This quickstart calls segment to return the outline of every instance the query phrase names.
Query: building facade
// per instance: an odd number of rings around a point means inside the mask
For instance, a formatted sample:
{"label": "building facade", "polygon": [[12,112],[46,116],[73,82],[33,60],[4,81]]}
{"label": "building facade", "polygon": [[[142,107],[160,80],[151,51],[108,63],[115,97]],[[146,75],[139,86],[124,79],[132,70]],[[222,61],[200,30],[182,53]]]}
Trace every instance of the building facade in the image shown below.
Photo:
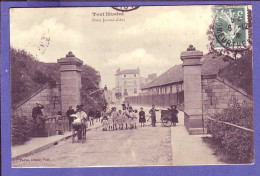
{"label": "building facade", "polygon": [[115,75],[116,81],[116,93],[121,95],[121,97],[135,96],[139,94],[140,92],[140,84],[141,86],[140,79],[140,69],[138,68],[136,69],[122,70],[118,69]]}

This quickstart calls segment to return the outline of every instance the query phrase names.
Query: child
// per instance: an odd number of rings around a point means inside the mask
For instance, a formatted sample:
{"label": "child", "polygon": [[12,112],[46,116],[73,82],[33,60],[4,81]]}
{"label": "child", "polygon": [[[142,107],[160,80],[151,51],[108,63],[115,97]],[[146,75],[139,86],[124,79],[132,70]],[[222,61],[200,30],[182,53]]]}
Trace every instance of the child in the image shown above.
{"label": "child", "polygon": [[126,130],[127,128],[128,118],[126,114],[126,110],[123,110],[123,127],[125,123]]}
{"label": "child", "polygon": [[117,122],[119,126],[119,130],[122,130],[123,128],[123,115],[121,110],[120,109],[117,115]]}
{"label": "child", "polygon": [[144,112],[142,107],[140,108],[141,110],[139,113],[139,123],[141,123],[141,127],[145,125],[144,124],[146,121],[145,116],[145,112]]}
{"label": "child", "polygon": [[133,129],[134,125],[134,113],[131,107],[130,106],[129,111],[128,121],[129,123],[130,129]]}
{"label": "child", "polygon": [[108,119],[106,115],[105,115],[101,121],[103,127],[103,131],[107,131],[108,123]]}
{"label": "child", "polygon": [[118,113],[116,112],[116,108],[114,108],[116,107],[112,108],[112,112],[111,115],[113,122],[113,130],[117,130],[117,117]]}
{"label": "child", "polygon": [[58,134],[58,135],[62,135],[63,133],[62,127],[63,128],[62,124],[63,118],[61,114],[61,112],[60,110],[57,114],[56,118],[56,122],[57,126],[56,124],[56,130]]}
{"label": "child", "polygon": [[138,112],[136,109],[133,113],[133,120],[132,118],[133,124],[133,128],[137,129],[136,128],[137,118],[138,114],[137,116]]}
{"label": "child", "polygon": [[110,115],[106,118],[108,118],[108,122],[109,130],[112,130],[113,128],[113,120],[111,115]]}

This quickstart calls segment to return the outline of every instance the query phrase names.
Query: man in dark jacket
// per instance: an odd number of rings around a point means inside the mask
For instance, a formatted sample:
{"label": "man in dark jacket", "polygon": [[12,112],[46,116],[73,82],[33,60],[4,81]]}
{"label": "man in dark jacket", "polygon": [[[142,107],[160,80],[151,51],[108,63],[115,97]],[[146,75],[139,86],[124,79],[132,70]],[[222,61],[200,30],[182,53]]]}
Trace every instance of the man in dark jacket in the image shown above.
{"label": "man in dark jacket", "polygon": [[42,131],[45,127],[45,125],[43,121],[43,116],[42,109],[44,109],[44,106],[40,104],[37,102],[36,101],[36,105],[32,110],[33,126],[33,130],[32,132],[34,137],[38,137],[39,136],[41,132],[41,127],[42,129]]}
{"label": "man in dark jacket", "polygon": [[66,113],[67,119],[68,117],[69,125],[69,131],[71,131],[71,125],[74,119],[75,118],[69,117],[73,114],[75,114],[75,112],[73,108],[72,110],[72,106],[70,106]]}
{"label": "man in dark jacket", "polygon": [[90,106],[90,109],[88,113],[88,118],[90,122],[90,126],[93,125],[94,125],[94,118],[95,114],[92,108]]}
{"label": "man in dark jacket", "polygon": [[156,109],[155,110],[155,105],[152,105],[152,109],[150,109],[149,113],[151,114],[152,124],[153,127],[157,126],[155,125],[156,123],[156,111],[160,111]]}
{"label": "man in dark jacket", "polygon": [[96,122],[100,121],[98,122],[100,122],[101,114],[100,110],[96,110],[95,119],[96,117]]}

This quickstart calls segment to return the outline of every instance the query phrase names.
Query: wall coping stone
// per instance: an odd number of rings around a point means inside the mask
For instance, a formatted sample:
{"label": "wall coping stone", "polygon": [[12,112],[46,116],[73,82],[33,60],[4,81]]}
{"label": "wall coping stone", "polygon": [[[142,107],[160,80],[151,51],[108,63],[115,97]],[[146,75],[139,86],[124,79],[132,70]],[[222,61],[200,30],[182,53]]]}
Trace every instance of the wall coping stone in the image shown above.
{"label": "wall coping stone", "polygon": [[19,103],[16,104],[11,107],[13,108],[11,108],[13,111],[17,109],[31,99],[40,93],[45,90],[45,89],[50,87],[50,85],[51,84],[47,83],[41,87],[31,94],[30,96]]}
{"label": "wall coping stone", "polygon": [[217,77],[216,79],[232,88],[233,89],[239,92],[251,100],[253,100],[253,97],[245,92],[244,90],[234,85],[229,81],[226,79],[222,78],[218,76]]}

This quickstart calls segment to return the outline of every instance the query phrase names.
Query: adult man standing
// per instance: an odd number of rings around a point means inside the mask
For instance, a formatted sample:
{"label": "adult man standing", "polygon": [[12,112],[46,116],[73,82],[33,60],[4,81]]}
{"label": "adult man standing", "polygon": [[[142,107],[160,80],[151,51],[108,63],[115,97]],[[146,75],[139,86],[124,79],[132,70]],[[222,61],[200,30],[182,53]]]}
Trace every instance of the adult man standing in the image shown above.
{"label": "adult man standing", "polygon": [[96,122],[100,121],[98,122],[100,122],[101,114],[100,110],[97,109],[95,114]]}
{"label": "adult man standing", "polygon": [[153,103],[152,108],[153,109],[150,109],[149,113],[151,114],[152,124],[153,127],[157,126],[155,125],[156,123],[156,111],[160,111],[156,109],[155,110],[155,105]]}
{"label": "adult man standing", "polygon": [[45,127],[45,125],[43,121],[43,116],[42,109],[44,109],[44,106],[37,102],[36,101],[36,105],[32,110],[33,125],[33,132],[32,132],[34,137],[36,137],[40,135],[41,131],[42,128],[42,131]]}
{"label": "adult man standing", "polygon": [[69,117],[73,114],[75,114],[74,108],[73,110],[71,105],[70,107],[69,105],[69,108],[66,113],[67,119],[68,117],[69,125],[69,131],[71,131],[71,125],[74,119],[71,117]]}
{"label": "adult man standing", "polygon": [[95,114],[92,108],[90,106],[90,109],[88,113],[88,117],[90,122],[90,126],[93,125],[94,125],[94,118]]}

